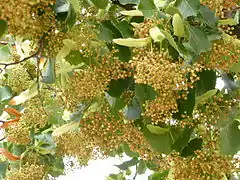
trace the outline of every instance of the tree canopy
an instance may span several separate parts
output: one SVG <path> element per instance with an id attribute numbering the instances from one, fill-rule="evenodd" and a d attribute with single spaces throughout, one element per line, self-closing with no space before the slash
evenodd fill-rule
<path id="1" fill-rule="evenodd" d="M 240 0 L 234 0 L 108 0 L 1 0 L 0 9 L 0 126 L 3 131 L 0 146 L 0 178 L 8 180 L 40 180 L 61 175 L 64 171 L 63 156 L 75 156 L 81 165 L 85 167 L 90 159 L 105 158 L 125 153 L 133 159 L 117 165 L 120 174 L 110 174 L 108 180 L 125 180 L 131 166 L 136 166 L 136 176 L 144 174 L 147 168 L 154 171 L 149 180 L 175 179 L 180 180 L 200 180 L 204 179 L 219 180 L 229 179 L 240 170 L 240 158 L 235 156 L 240 149 L 240 92 L 239 88 L 240 72 Z M 219 78 L 225 83 L 223 89 L 216 89 L 216 83 Z"/>

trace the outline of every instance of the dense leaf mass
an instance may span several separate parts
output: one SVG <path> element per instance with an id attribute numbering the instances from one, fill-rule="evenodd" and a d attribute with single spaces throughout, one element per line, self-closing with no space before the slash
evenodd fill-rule
<path id="1" fill-rule="evenodd" d="M 0 127 L 4 130 L 0 145 L 0 179 L 14 180 L 19 179 L 47 179 L 51 176 L 56 177 L 64 173 L 64 156 L 74 156 L 81 166 L 86 166 L 91 159 L 99 159 L 126 154 L 133 159 L 117 165 L 120 174 L 111 174 L 107 179 L 127 179 L 131 173 L 129 168 L 136 165 L 136 173 L 134 177 L 145 173 L 146 169 L 155 171 L 148 179 L 168 179 L 173 180 L 232 179 L 234 175 L 239 175 L 240 168 L 239 158 L 240 142 L 239 107 L 240 43 L 239 36 L 240 2 L 232 0 L 218 0 L 214 1 L 194 0 L 159 1 L 155 0 L 55 0 L 1 0 L 0 7 Z M 219 81 L 224 85 L 219 88 Z"/>

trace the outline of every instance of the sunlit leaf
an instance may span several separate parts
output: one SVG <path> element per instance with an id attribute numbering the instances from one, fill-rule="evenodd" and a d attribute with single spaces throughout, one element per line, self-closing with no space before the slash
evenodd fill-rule
<path id="1" fill-rule="evenodd" d="M 151 38 L 139 38 L 141 39 L 128 38 L 126 39 L 120 38 L 118 39 L 113 39 L 113 42 L 120 45 L 130 47 L 144 47 L 148 45 L 151 41 Z"/>
<path id="2" fill-rule="evenodd" d="M 185 37 L 186 35 L 185 30 L 184 23 L 180 15 L 178 14 L 174 14 L 173 16 L 172 23 L 174 31 L 174 35 L 178 36 L 179 37 Z"/>
<path id="3" fill-rule="evenodd" d="M 9 104 L 12 105 L 18 105 L 23 103 L 34 97 L 38 94 L 38 83 L 34 83 L 30 88 L 31 89 L 28 89 L 25 91 L 21 93 L 17 96 L 16 96 L 12 99 L 10 100 Z"/>
<path id="4" fill-rule="evenodd" d="M 154 126 L 154 125 L 149 124 L 146 126 L 151 133 L 156 134 L 164 134 L 170 132 L 170 129 L 168 128 L 163 128 L 158 126 Z"/>
<path id="5" fill-rule="evenodd" d="M 142 12 L 138 10 L 129 10 L 127 11 L 120 11 L 121 14 L 127 16 L 144 16 Z"/>
<path id="6" fill-rule="evenodd" d="M 79 127 L 79 122 L 73 122 L 66 124 L 57 128 L 53 131 L 52 136 L 61 136 L 61 135 L 70 131 Z"/>
<path id="7" fill-rule="evenodd" d="M 149 32 L 152 39 L 156 42 L 162 42 L 165 38 L 164 34 L 162 33 L 158 27 L 154 27 L 150 29 Z"/>
<path id="8" fill-rule="evenodd" d="M 214 90 L 210 90 L 205 93 L 202 95 L 197 97 L 196 100 L 196 105 L 204 102 L 212 97 L 217 93 L 218 89 L 212 89 Z"/>

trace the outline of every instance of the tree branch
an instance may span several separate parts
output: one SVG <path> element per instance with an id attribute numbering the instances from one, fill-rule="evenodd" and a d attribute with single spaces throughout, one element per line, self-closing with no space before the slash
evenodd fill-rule
<path id="1" fill-rule="evenodd" d="M 2 68 L 0 68 L 0 73 L 2 73 L 4 69 L 5 69 L 9 66 L 10 66 L 14 65 L 19 64 L 28 60 L 34 57 L 36 57 L 42 53 L 44 45 L 43 44 L 44 37 L 42 37 L 39 42 L 39 47 L 37 51 L 33 54 L 19 61 L 8 63 L 0 63 L 0 66 L 5 66 Z"/>

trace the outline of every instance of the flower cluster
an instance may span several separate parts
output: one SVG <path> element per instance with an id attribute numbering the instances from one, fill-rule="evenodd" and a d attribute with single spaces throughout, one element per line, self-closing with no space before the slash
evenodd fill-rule
<path id="1" fill-rule="evenodd" d="M 43 34 L 48 32 L 50 28 L 52 28 L 55 24 L 55 14 L 51 6 L 54 5 L 55 1 L 51 0 L 37 0 L 39 1 L 32 0 L 28 1 L 16 0 L 2 0 L 0 6 L 0 19 L 6 20 L 8 23 L 8 29 L 9 33 L 18 36 L 32 38 L 33 40 L 40 39 L 43 35 Z"/>
<path id="2" fill-rule="evenodd" d="M 147 102 L 146 107 L 145 116 L 150 117 L 153 122 L 157 123 L 161 120 L 163 122 L 171 117 L 172 113 L 177 112 L 177 104 L 176 100 L 182 98 L 186 98 L 187 93 L 189 88 L 193 88 L 193 84 L 199 79 L 196 73 L 202 70 L 202 68 L 200 65 L 196 65 L 196 67 L 190 68 L 183 68 L 180 63 L 173 62 L 166 52 L 151 52 L 141 51 L 133 58 L 132 65 L 135 69 L 135 73 L 134 76 L 136 83 L 143 84 L 151 85 L 158 94 L 157 98 L 153 101 Z M 180 91 L 186 91 L 180 95 L 179 94 Z"/>
<path id="3" fill-rule="evenodd" d="M 227 118 L 228 120 L 229 112 L 234 104 L 236 104 L 237 103 L 233 100 L 224 100 L 223 97 L 213 96 L 213 98 L 211 98 L 208 100 L 198 105 L 197 106 L 194 111 L 193 113 L 196 121 L 209 126 L 217 124 L 220 120 L 224 122 Z"/>
<path id="4" fill-rule="evenodd" d="M 116 115 L 112 115 L 109 108 L 105 108 L 100 112 L 93 112 L 88 114 L 85 118 L 81 119 L 80 124 L 80 131 L 64 134 L 56 139 L 57 143 L 59 149 L 62 154 L 66 154 L 74 156 L 88 160 L 91 158 L 102 156 L 105 157 L 110 155 L 114 152 L 119 148 L 122 143 L 127 143 L 132 151 L 139 153 L 140 156 L 145 159 L 151 158 L 151 153 L 152 151 L 150 146 L 146 140 L 142 132 L 131 124 L 129 123 L 124 123 L 123 119 Z"/>
<path id="5" fill-rule="evenodd" d="M 195 151 L 195 156 L 185 158 L 177 155 L 177 156 L 170 158 L 172 160 L 170 160 L 173 165 L 173 176 L 178 179 L 181 180 L 190 179 L 194 180 L 211 179 L 222 179 L 225 174 L 232 174 L 236 169 L 234 165 L 231 161 L 230 157 L 221 155 L 214 151 L 209 150 L 205 149 L 207 150 L 199 150 Z"/>
<path id="6" fill-rule="evenodd" d="M 9 71 L 5 80 L 4 79 L 4 84 L 10 86 L 12 90 L 18 94 L 24 91 L 29 88 L 33 81 L 32 80 L 29 74 L 25 68 L 21 65 L 17 65 L 13 67 L 15 68 L 9 69 Z"/>
<path id="7" fill-rule="evenodd" d="M 22 115 L 21 120 L 29 127 L 31 127 L 37 130 L 44 127 L 47 123 L 48 119 L 48 112 L 45 111 L 43 107 L 43 103 L 41 99 L 38 97 L 36 97 L 26 102 L 25 105 L 24 113 Z"/>
<path id="8" fill-rule="evenodd" d="M 17 171 L 13 172 L 6 177 L 6 180 L 17 180 L 21 179 L 28 180 L 38 180 L 43 179 L 43 178 L 45 175 L 45 171 L 44 166 L 40 165 L 28 164 L 26 164 L 22 167 L 21 167 L 19 171 Z"/>
<path id="9" fill-rule="evenodd" d="M 31 142 L 30 133 L 29 127 L 22 121 L 20 119 L 20 122 L 15 123 L 11 125 L 7 128 L 7 139 L 8 141 L 13 143 L 15 144 L 26 145 L 30 143 Z"/>
<path id="10" fill-rule="evenodd" d="M 129 65 L 125 63 L 121 62 L 117 60 L 112 61 L 106 58 L 104 58 L 102 62 L 97 65 L 90 67 L 87 68 L 78 72 L 75 72 L 73 76 L 69 78 L 69 85 L 65 88 L 63 90 L 62 94 L 59 95 L 60 103 L 63 101 L 64 107 L 72 111 L 76 108 L 78 104 L 84 100 L 91 100 L 95 97 L 103 94 L 108 88 L 108 86 L 111 80 L 124 79 L 132 75 L 129 71 Z"/>
<path id="11" fill-rule="evenodd" d="M 204 67 L 209 68 L 214 70 L 218 70 L 220 69 L 225 71 L 229 71 L 232 66 L 236 63 L 238 63 L 239 59 L 240 48 L 230 42 L 226 43 L 222 40 L 220 40 L 213 43 L 213 47 L 211 51 L 201 54 L 200 60 L 199 63 L 203 64 Z"/>

